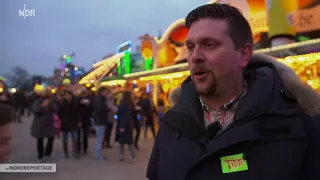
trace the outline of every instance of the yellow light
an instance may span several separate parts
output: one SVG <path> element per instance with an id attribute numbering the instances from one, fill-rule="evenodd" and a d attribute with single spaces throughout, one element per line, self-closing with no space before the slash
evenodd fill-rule
<path id="1" fill-rule="evenodd" d="M 17 92 L 16 88 L 12 88 L 11 91 L 12 93 L 16 93 Z"/>
<path id="2" fill-rule="evenodd" d="M 141 76 L 146 76 L 147 74 L 156 73 L 164 73 L 169 70 L 172 70 L 176 68 L 181 68 L 185 70 L 188 68 L 188 64 L 186 63 L 183 63 L 175 65 L 159 68 L 155 69 L 146 71 L 138 72 L 129 74 L 125 74 L 124 77 L 125 78 L 129 78 Z"/>
<path id="3" fill-rule="evenodd" d="M 123 86 L 126 82 L 126 80 L 113 80 L 111 81 L 107 81 L 101 82 L 101 86 L 112 86 L 119 85 Z"/>
<path id="4" fill-rule="evenodd" d="M 52 89 L 51 91 L 54 95 L 56 93 L 56 89 Z"/>
<path id="5" fill-rule="evenodd" d="M 78 71 L 78 67 L 75 67 L 74 70 L 77 71 Z"/>
<path id="6" fill-rule="evenodd" d="M 84 84 L 90 82 L 90 80 L 94 80 L 93 83 L 96 81 L 97 81 L 104 77 L 113 67 L 117 65 L 117 59 L 112 58 L 108 58 L 108 62 L 104 62 L 100 65 L 95 68 L 97 69 L 95 69 L 89 73 L 89 74 L 82 78 L 79 82 L 79 84 Z"/>
<path id="7" fill-rule="evenodd" d="M 1 86 L 0 88 L 0 92 L 1 94 L 4 90 Z"/>
<path id="8" fill-rule="evenodd" d="M 136 84 L 137 82 L 137 80 L 134 80 L 133 83 Z"/>
<path id="9" fill-rule="evenodd" d="M 190 72 L 188 71 L 184 71 L 180 72 L 172 73 L 162 75 L 158 75 L 143 77 L 139 78 L 140 81 L 144 81 L 159 80 L 171 79 L 180 78 L 190 75 Z"/>
<path id="10" fill-rule="evenodd" d="M 165 93 L 168 93 L 169 90 L 171 85 L 169 83 L 165 83 L 162 87 L 162 88 Z"/>
<path id="11" fill-rule="evenodd" d="M 188 69 L 188 64 L 186 63 L 183 63 L 175 65 L 159 68 L 147 71 L 138 72 L 129 74 L 125 74 L 124 77 L 125 79 L 130 78 L 132 78 L 142 76 L 147 76 L 148 74 L 157 73 L 164 73 L 169 70 L 172 70 L 176 68 L 180 68 L 186 70 Z M 293 56 L 288 56 L 285 58 L 281 59 L 279 58 L 280 61 L 286 64 L 290 64 L 294 62 L 301 61 L 314 61 L 320 59 L 320 53 L 311 53 L 313 54 L 308 54 Z"/>
<path id="12" fill-rule="evenodd" d="M 294 43 L 293 43 L 285 45 L 277 46 L 269 48 L 262 49 L 256 50 L 255 49 L 254 53 L 266 53 L 276 51 L 288 49 L 293 48 L 295 48 L 308 45 L 316 44 L 320 43 L 320 38 L 316 39 L 300 42 Z"/>
<path id="13" fill-rule="evenodd" d="M 95 81 L 94 80 L 90 80 L 90 83 L 94 83 Z"/>
<path id="14" fill-rule="evenodd" d="M 63 85 L 67 85 L 71 84 L 71 80 L 67 78 L 63 80 L 62 83 Z"/>
<path id="15" fill-rule="evenodd" d="M 123 57 L 124 55 L 124 53 L 119 53 L 121 54 L 117 54 L 107 58 L 94 64 L 93 65 L 94 69 L 95 68 L 101 65 L 108 63 L 112 63 L 116 64 L 118 60 L 119 59 Z"/>
<path id="16" fill-rule="evenodd" d="M 306 54 L 293 56 L 289 56 L 279 61 L 290 66 L 291 65 L 294 63 L 299 63 L 304 65 L 305 66 L 315 63 L 316 61 L 320 60 L 320 53 L 309 53 L 311 54 Z"/>
<path id="17" fill-rule="evenodd" d="M 313 85 L 313 81 L 312 80 L 308 80 L 307 83 L 308 85 L 312 86 Z"/>
<path id="18" fill-rule="evenodd" d="M 88 88 L 92 85 L 89 83 L 87 83 L 86 86 Z"/>
<path id="19" fill-rule="evenodd" d="M 144 59 L 148 59 L 152 57 L 153 55 L 152 49 L 148 48 L 144 48 L 146 49 L 143 49 L 141 54 Z"/>
<path id="20" fill-rule="evenodd" d="M 91 90 L 93 91 L 97 91 L 97 87 L 92 87 Z"/>
<path id="21" fill-rule="evenodd" d="M 134 87 L 134 92 L 139 92 L 140 90 L 140 88 L 136 87 L 135 89 Z"/>

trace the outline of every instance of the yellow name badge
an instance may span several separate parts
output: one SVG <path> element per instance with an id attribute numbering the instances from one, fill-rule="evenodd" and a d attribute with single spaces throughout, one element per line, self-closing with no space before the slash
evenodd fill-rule
<path id="1" fill-rule="evenodd" d="M 221 163 L 222 171 L 224 174 L 229 173 L 231 173 L 243 171 L 247 171 L 248 169 L 248 165 L 247 161 L 244 157 L 244 153 L 239 154 L 222 157 L 221 158 Z"/>

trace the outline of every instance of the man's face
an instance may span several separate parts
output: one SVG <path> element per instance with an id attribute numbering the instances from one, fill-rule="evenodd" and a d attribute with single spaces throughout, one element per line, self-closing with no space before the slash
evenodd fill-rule
<path id="1" fill-rule="evenodd" d="M 0 163 L 2 163 L 6 161 L 7 160 L 11 150 L 10 146 L 11 138 L 11 130 L 10 123 L 7 124 L 2 126 L 0 126 Z"/>
<path id="2" fill-rule="evenodd" d="M 193 23 L 188 32 L 186 44 L 189 52 L 187 60 L 193 81 L 199 94 L 205 96 L 209 96 L 217 92 L 222 92 L 224 88 L 227 88 L 226 82 L 242 73 L 242 70 L 246 65 L 249 59 L 244 57 L 243 54 L 242 49 L 236 50 L 230 36 L 227 34 L 228 30 L 228 24 L 226 20 L 213 19 L 205 18 L 206 19 L 201 19 Z"/>

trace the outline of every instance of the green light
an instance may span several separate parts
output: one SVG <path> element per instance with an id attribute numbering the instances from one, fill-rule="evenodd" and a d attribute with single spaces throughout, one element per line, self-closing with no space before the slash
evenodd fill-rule
<path id="1" fill-rule="evenodd" d="M 299 41 L 305 41 L 310 40 L 310 38 L 306 36 L 300 36 L 298 37 Z"/>
<path id="2" fill-rule="evenodd" d="M 117 71 L 118 69 L 118 72 L 119 75 L 122 74 L 121 60 L 121 58 L 119 58 L 118 61 L 117 65 L 118 63 Z"/>
<path id="3" fill-rule="evenodd" d="M 129 51 L 125 51 L 124 57 L 125 69 L 126 74 L 129 74 L 131 72 L 130 61 L 130 52 Z"/>
<path id="4" fill-rule="evenodd" d="M 67 56 L 66 61 L 67 63 L 71 63 L 72 60 L 70 56 Z"/>
<path id="5" fill-rule="evenodd" d="M 153 65 L 153 58 L 151 57 L 147 59 L 145 59 L 145 66 L 146 70 L 151 70 Z"/>

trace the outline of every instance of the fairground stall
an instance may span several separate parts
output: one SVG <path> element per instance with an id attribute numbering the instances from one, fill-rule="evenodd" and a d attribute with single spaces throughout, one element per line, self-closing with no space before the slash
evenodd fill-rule
<path id="1" fill-rule="evenodd" d="M 320 6 L 319 1 L 313 0 L 279 0 L 275 1 L 255 0 L 216 0 L 208 3 L 228 3 L 237 7 L 242 11 L 249 21 L 253 32 L 254 44 L 255 53 L 265 53 L 273 56 L 294 69 L 303 81 L 319 91 L 320 84 L 319 80 L 320 66 L 320 23 L 317 22 L 315 17 L 320 17 Z M 184 19 L 178 19 L 169 26 L 161 37 L 152 37 L 147 34 L 141 36 L 140 52 L 136 53 L 132 52 L 132 45 L 130 41 L 126 42 L 118 47 L 116 57 L 94 64 L 97 70 L 93 71 L 91 75 L 81 80 L 83 84 L 102 80 L 101 85 L 116 86 L 118 85 L 123 86 L 127 83 L 133 84 L 136 87 L 151 93 L 155 103 L 159 97 L 166 98 L 170 90 L 180 85 L 183 80 L 189 75 L 188 68 L 186 62 L 187 50 L 184 44 L 188 30 L 184 24 Z"/>

